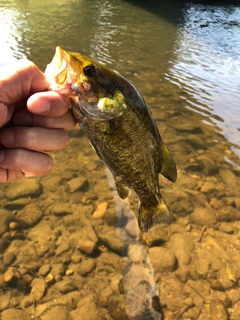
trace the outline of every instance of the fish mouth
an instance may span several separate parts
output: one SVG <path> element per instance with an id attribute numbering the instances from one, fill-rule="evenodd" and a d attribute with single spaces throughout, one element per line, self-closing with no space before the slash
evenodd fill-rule
<path id="1" fill-rule="evenodd" d="M 49 89 L 52 90 L 65 94 L 69 92 L 69 88 L 68 88 L 66 80 L 67 80 L 67 74 L 68 58 L 67 54 L 62 48 L 58 46 L 56 49 L 55 54 L 50 64 L 48 64 L 44 73 L 50 83 L 50 85 Z"/>

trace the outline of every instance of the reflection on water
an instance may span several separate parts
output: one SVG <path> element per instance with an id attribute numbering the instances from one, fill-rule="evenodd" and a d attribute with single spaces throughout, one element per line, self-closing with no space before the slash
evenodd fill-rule
<path id="1" fill-rule="evenodd" d="M 141 2 L 112 0 L 86 1 L 31 1 L 5 0 L 0 7 L 1 68 L 10 65 L 16 58 L 27 57 L 35 62 L 43 69 L 51 60 L 57 44 L 67 50 L 76 51 L 89 55 L 117 70 L 134 84 L 144 96 L 157 122 L 161 135 L 171 151 L 178 167 L 178 181 L 174 186 L 161 177 L 161 191 L 176 219 L 170 226 L 160 225 L 143 235 L 139 233 L 136 217 L 138 203 L 133 193 L 127 201 L 120 201 L 107 178 L 105 169 L 78 128 L 70 131 L 70 142 L 66 149 L 53 154 L 54 167 L 50 173 L 39 179 L 22 180 L 1 186 L 0 233 L 0 309 L 6 316 L 15 318 L 29 314 L 40 320 L 54 318 L 79 319 L 79 314 L 84 314 L 84 319 L 161 319 L 162 310 L 167 320 L 186 319 L 239 319 L 240 307 L 239 272 L 240 268 L 239 233 L 240 228 L 239 113 L 238 107 L 239 93 L 239 7 L 229 6 L 194 5 L 190 3 L 159 2 Z"/>

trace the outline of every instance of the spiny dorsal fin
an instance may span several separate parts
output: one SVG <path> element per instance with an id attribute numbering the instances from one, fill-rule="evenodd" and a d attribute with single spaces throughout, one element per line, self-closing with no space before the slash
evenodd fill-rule
<path id="1" fill-rule="evenodd" d="M 176 165 L 172 158 L 168 149 L 164 143 L 165 142 L 161 141 L 161 160 L 160 173 L 169 180 L 173 182 L 175 182 L 177 178 L 177 172 Z"/>

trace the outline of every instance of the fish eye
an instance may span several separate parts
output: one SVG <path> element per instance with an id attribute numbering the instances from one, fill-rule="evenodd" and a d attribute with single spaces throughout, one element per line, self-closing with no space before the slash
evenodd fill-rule
<path id="1" fill-rule="evenodd" d="M 96 70 L 94 66 L 86 66 L 83 70 L 85 75 L 88 76 L 94 76 L 92 75 L 96 74 Z"/>

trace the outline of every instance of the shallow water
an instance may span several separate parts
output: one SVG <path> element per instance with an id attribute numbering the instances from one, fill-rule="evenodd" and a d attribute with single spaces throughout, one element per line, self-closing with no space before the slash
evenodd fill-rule
<path id="1" fill-rule="evenodd" d="M 163 139 L 170 149 L 178 168 L 178 181 L 174 186 L 161 177 L 162 192 L 176 220 L 169 226 L 154 227 L 148 235 L 139 235 L 133 214 L 137 212 L 137 200 L 133 194 L 127 202 L 121 202 L 113 190 L 111 178 L 78 128 L 71 130 L 69 146 L 64 150 L 53 154 L 54 167 L 50 173 L 39 179 L 30 179 L 38 182 L 24 190 L 23 182 L 1 186 L 0 192 L 2 207 L 20 217 L 30 213 L 42 212 L 34 223 L 22 224 L 19 229 L 10 231 L 6 228 L 3 238 L 9 241 L 1 246 L 2 275 L 10 267 L 25 269 L 25 277 L 19 277 L 29 285 L 25 292 L 18 284 L 18 276 L 13 277 L 0 298 L 0 310 L 20 307 L 36 318 L 43 312 L 39 319 L 50 319 L 52 310 L 48 303 L 57 298 L 70 308 L 58 312 L 70 312 L 72 319 L 79 319 L 76 315 L 92 311 L 89 319 L 160 319 L 158 311 L 162 309 L 166 319 L 209 319 L 218 306 L 223 312 L 219 319 L 224 319 L 224 312 L 228 313 L 230 319 L 239 319 L 240 309 L 240 297 L 239 278 L 240 258 L 238 233 L 240 229 L 240 113 L 239 109 L 240 91 L 239 73 L 240 69 L 240 10 L 238 5 L 208 5 L 169 1 L 157 2 L 107 0 L 97 1 L 28 1 L 6 0 L 1 2 L 0 13 L 0 68 L 6 68 L 19 58 L 27 58 L 33 61 L 43 70 L 51 60 L 56 46 L 60 45 L 66 50 L 84 53 L 118 71 L 136 86 L 144 97 L 154 116 Z M 32 288 L 38 287 L 28 280 L 26 274 L 33 278 L 46 277 L 38 273 L 40 265 L 49 265 L 53 269 L 56 264 L 62 264 L 74 274 L 56 271 L 55 278 L 45 289 L 43 296 L 35 304 L 31 303 Z M 94 246 L 94 252 L 84 253 L 80 246 L 88 239 Z M 62 280 L 74 283 L 75 287 L 65 291 L 57 286 Z M 151 296 L 160 296 L 161 308 L 157 302 L 154 311 L 151 306 Z M 96 208 L 99 203 L 102 207 L 102 218 L 97 218 Z M 13 291 L 16 295 L 6 303 L 6 294 Z M 10 263 L 6 263 L 10 251 L 16 256 Z M 76 300 L 76 306 L 68 306 L 71 299 Z M 27 255 L 18 255 L 18 251 L 27 251 Z M 125 312 L 116 314 L 117 306 Z M 73 180 L 79 177 L 83 180 Z"/>

